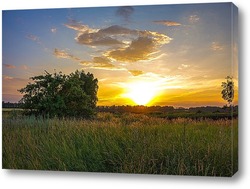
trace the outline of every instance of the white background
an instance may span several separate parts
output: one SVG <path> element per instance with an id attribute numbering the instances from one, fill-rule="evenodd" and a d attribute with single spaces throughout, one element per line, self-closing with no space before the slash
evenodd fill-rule
<path id="1" fill-rule="evenodd" d="M 248 0 L 234 0 L 233 2 L 239 7 L 239 33 L 240 43 L 239 47 L 240 63 L 240 93 L 239 97 L 240 117 L 239 140 L 240 144 L 239 171 L 233 178 L 194 177 L 188 176 L 166 176 L 144 175 L 114 174 L 88 173 L 58 172 L 34 171 L 28 171 L 0 170 L 0 188 L 34 188 L 38 189 L 57 188 L 61 189 L 68 188 L 117 188 L 121 189 L 140 188 L 146 189 L 175 188 L 181 188 L 190 189 L 197 188 L 201 189 L 212 188 L 228 189 L 233 188 L 248 188 L 250 185 L 250 157 L 249 152 L 250 128 L 248 116 L 248 111 L 247 107 L 250 107 L 249 100 L 249 89 L 247 84 L 250 80 L 249 65 L 249 33 L 250 35 L 249 26 L 250 14 Z M 77 0 L 64 1 L 54 0 L 1 0 L 1 10 L 14 9 L 54 8 L 71 7 L 83 7 L 123 5 L 168 4 L 191 3 L 197 3 L 218 2 L 213 0 L 206 1 L 202 0 L 118 0 L 108 0 L 104 1 L 100 0 L 85 1 Z M 219 2 L 227 2 L 229 1 L 219 0 Z M 2 134 L 0 142 L 2 144 Z M 0 16 L 2 21 L 2 13 Z M 1 158 L 2 156 L 2 149 L 1 151 Z"/>

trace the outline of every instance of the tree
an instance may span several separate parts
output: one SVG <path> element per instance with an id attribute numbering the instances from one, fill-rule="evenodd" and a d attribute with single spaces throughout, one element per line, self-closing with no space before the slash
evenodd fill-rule
<path id="1" fill-rule="evenodd" d="M 44 75 L 35 76 L 30 78 L 33 82 L 28 84 L 27 86 L 19 90 L 24 95 L 20 102 L 21 102 L 26 114 L 32 114 L 52 117 L 56 116 L 61 117 L 81 117 L 88 118 L 92 117 L 95 113 L 96 104 L 98 99 L 97 97 L 98 85 L 98 80 L 90 73 L 85 74 L 84 71 L 78 71 L 78 70 L 68 75 L 62 74 L 62 72 L 51 74 L 46 71 Z"/>
<path id="2" fill-rule="evenodd" d="M 226 82 L 222 82 L 221 86 L 222 88 L 221 95 L 222 93 L 222 98 L 228 102 L 230 107 L 234 97 L 234 85 L 233 78 L 230 76 L 228 76 L 224 79 L 226 79 Z"/>

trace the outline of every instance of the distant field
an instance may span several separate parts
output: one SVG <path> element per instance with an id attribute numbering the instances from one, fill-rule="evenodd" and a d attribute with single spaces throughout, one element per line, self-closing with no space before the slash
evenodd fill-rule
<path id="1" fill-rule="evenodd" d="M 214 120 L 208 119 L 200 120 L 192 120 L 188 118 L 179 118 L 170 120 L 162 118 L 148 116 L 141 114 L 125 114 L 117 115 L 110 113 L 98 113 L 97 119 L 93 120 L 59 119 L 37 119 L 33 117 L 24 117 L 16 114 L 12 115 L 6 114 L 4 110 L 3 115 L 3 140 L 2 144 L 3 148 L 3 168 L 8 169 L 24 169 L 47 170 L 75 171 L 96 172 L 131 173 L 138 173 L 180 175 L 230 176 L 237 171 L 238 163 L 237 153 L 238 151 L 238 125 L 238 119 L 231 121 L 227 119 Z"/>

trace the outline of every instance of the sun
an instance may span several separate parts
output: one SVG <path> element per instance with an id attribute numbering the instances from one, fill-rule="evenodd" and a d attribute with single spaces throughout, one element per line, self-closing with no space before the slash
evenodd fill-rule
<path id="1" fill-rule="evenodd" d="M 124 93 L 124 97 L 131 99 L 135 104 L 140 105 L 146 105 L 150 103 L 150 101 L 152 101 L 156 95 L 157 94 L 157 90 L 155 84 L 150 82 L 134 82 L 136 83 L 132 83 L 128 84 L 127 89 L 128 92 L 125 95 Z"/>

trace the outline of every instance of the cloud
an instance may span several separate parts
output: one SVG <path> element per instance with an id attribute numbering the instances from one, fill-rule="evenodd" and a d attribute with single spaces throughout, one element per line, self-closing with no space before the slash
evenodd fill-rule
<path id="1" fill-rule="evenodd" d="M 80 59 L 68 53 L 63 50 L 60 50 L 56 48 L 54 50 L 54 54 L 57 58 L 70 59 L 77 61 L 80 61 Z"/>
<path id="2" fill-rule="evenodd" d="M 189 22 L 191 23 L 195 23 L 199 21 L 201 19 L 197 16 L 199 15 L 190 15 L 189 18 Z"/>
<path id="3" fill-rule="evenodd" d="M 81 61 L 80 63 L 85 66 L 89 66 L 93 68 L 97 68 L 112 69 L 116 68 L 116 66 L 110 63 L 112 62 L 108 59 L 109 58 L 104 57 L 92 57 L 94 58 L 90 61 Z"/>
<path id="4" fill-rule="evenodd" d="M 78 31 L 77 37 L 75 39 L 79 44 L 83 45 L 87 45 L 92 47 L 101 46 L 102 55 L 107 58 L 112 60 L 124 62 L 134 62 L 142 60 L 147 60 L 155 58 L 153 54 L 157 52 L 157 48 L 164 44 L 169 43 L 172 39 L 164 34 L 152 31 L 142 30 L 135 30 L 116 25 L 113 25 L 106 28 L 98 29 L 92 29 L 87 26 L 83 25 L 76 22 L 70 25 L 66 24 L 67 27 Z M 90 61 L 83 61 L 83 65 Z M 110 51 L 110 46 L 112 48 Z M 62 56 L 65 57 L 65 55 Z"/>
<path id="5" fill-rule="evenodd" d="M 136 30 L 132 30 L 118 25 L 112 25 L 112 26 L 102 29 L 99 30 L 98 33 L 104 35 L 120 35 L 131 34 L 135 35 L 139 33 L 140 32 Z"/>
<path id="6" fill-rule="evenodd" d="M 211 50 L 216 51 L 222 51 L 224 49 L 222 45 L 218 42 L 212 42 L 211 46 Z"/>
<path id="7" fill-rule="evenodd" d="M 129 21 L 130 17 L 133 13 L 134 12 L 134 8 L 130 6 L 122 6 L 121 8 L 120 6 L 116 12 L 116 15 L 119 16 L 121 16 L 125 21 Z"/>
<path id="8" fill-rule="evenodd" d="M 12 80 L 14 78 L 6 75 L 3 75 L 3 79 L 6 80 Z"/>
<path id="9" fill-rule="evenodd" d="M 76 41 L 80 44 L 94 46 L 111 46 L 124 44 L 122 42 L 118 40 L 108 36 L 102 35 L 100 33 L 96 32 L 97 33 L 84 33 L 79 35 L 76 39 Z"/>
<path id="10" fill-rule="evenodd" d="M 125 62 L 136 62 L 142 60 L 149 60 L 155 57 L 152 55 L 155 53 L 157 49 L 156 49 L 159 45 L 167 43 L 171 40 L 170 38 L 166 38 L 162 36 L 157 33 L 153 33 L 149 32 L 150 33 L 144 33 L 144 36 L 139 37 L 132 41 L 130 45 L 128 47 L 116 49 L 110 51 L 105 54 L 108 58 L 118 61 Z"/>
<path id="11" fill-rule="evenodd" d="M 40 41 L 39 37 L 31 34 L 30 34 L 26 36 L 27 38 L 33 41 L 35 41 L 39 43 L 40 43 Z"/>
<path id="12" fill-rule="evenodd" d="M 98 31 L 98 30 L 90 28 L 88 25 L 85 25 L 80 22 L 78 22 L 74 20 L 70 20 L 70 22 L 66 24 L 64 24 L 67 28 L 72 29 L 79 32 L 83 33 L 88 32 L 86 33 L 93 32 Z"/>
<path id="13" fill-rule="evenodd" d="M 6 68 L 11 69 L 17 68 L 16 67 L 16 66 L 9 64 L 3 64 Z"/>
<path id="14" fill-rule="evenodd" d="M 190 65 L 184 64 L 180 64 L 182 65 L 177 68 L 180 70 L 190 67 Z"/>
<path id="15" fill-rule="evenodd" d="M 140 70 L 127 70 L 134 76 L 138 76 L 144 74 L 144 72 Z"/>
<path id="16" fill-rule="evenodd" d="M 140 32 L 139 31 L 133 30 L 116 25 L 114 25 L 103 29 L 95 30 L 91 30 L 91 33 L 89 30 L 85 30 L 85 32 L 79 33 L 77 37 L 75 38 L 78 43 L 81 44 L 93 46 L 109 46 L 124 45 L 124 43 L 121 38 L 125 36 L 123 35 L 136 35 Z"/>
<path id="17" fill-rule="evenodd" d="M 169 26 L 179 26 L 182 24 L 174 21 L 164 20 L 160 20 L 158 21 L 153 21 L 153 22 L 164 25 Z"/>
<path id="18" fill-rule="evenodd" d="M 28 66 L 26 65 L 21 65 L 21 69 L 26 70 L 28 69 Z"/>
<path id="19" fill-rule="evenodd" d="M 146 60 L 150 59 L 150 56 L 152 52 L 154 52 L 155 45 L 154 44 L 153 40 L 147 37 L 139 37 L 139 38 L 133 41 L 132 42 L 130 46 L 126 48 L 117 49 L 109 52 L 107 55 L 107 57 L 108 57 L 115 60 L 123 62 L 135 62 L 141 60 Z"/>
<path id="20" fill-rule="evenodd" d="M 57 28 L 51 28 L 51 32 L 54 33 L 56 33 L 57 32 Z"/>

